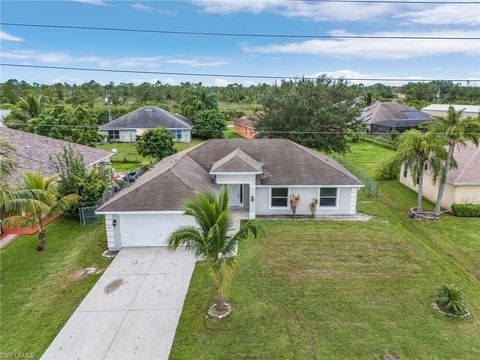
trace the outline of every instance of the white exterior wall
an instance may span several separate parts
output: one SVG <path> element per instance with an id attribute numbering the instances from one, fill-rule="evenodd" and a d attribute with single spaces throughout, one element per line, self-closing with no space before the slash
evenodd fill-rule
<path id="1" fill-rule="evenodd" d="M 170 234 L 180 226 L 194 225 L 195 221 L 192 217 L 183 215 L 182 212 L 149 213 L 147 212 L 136 212 L 138 213 L 118 214 L 106 214 L 107 241 L 109 250 L 118 250 L 123 247 L 144 246 L 167 246 L 167 241 Z M 117 220 L 116 227 L 111 226 L 113 219 Z"/>
<path id="2" fill-rule="evenodd" d="M 140 128 L 135 130 L 119 130 L 120 139 L 114 140 L 108 140 L 108 130 L 100 130 L 99 132 L 106 137 L 107 143 L 108 141 L 115 142 L 135 142 L 137 137 L 143 134 L 147 129 Z M 180 140 L 176 140 L 174 141 L 182 142 L 191 143 L 191 129 L 182 129 L 181 132 L 182 136 Z"/>
<path id="3" fill-rule="evenodd" d="M 346 187 L 338 187 L 337 198 L 337 207 L 318 207 L 316 213 L 318 215 L 352 215 L 356 213 L 356 197 L 358 188 Z M 257 186 L 256 189 L 256 215 L 291 215 L 292 213 L 291 208 L 270 208 L 270 191 L 271 187 Z M 319 194 L 318 192 L 319 186 L 305 187 L 299 187 L 291 186 L 289 189 L 289 194 L 294 194 L 300 196 L 299 202 L 296 213 L 300 215 L 310 215 L 311 213 L 309 206 L 313 199 L 314 198 L 319 199 Z M 286 186 L 276 186 L 279 187 L 288 187 Z"/>

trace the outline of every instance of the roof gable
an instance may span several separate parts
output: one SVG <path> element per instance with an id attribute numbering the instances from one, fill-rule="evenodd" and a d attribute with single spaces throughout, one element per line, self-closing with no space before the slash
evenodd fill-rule
<path id="1" fill-rule="evenodd" d="M 259 162 L 243 151 L 237 148 L 233 151 L 215 162 L 214 163 L 211 168 L 210 173 L 233 172 L 246 172 L 263 173 L 263 164 Z"/>

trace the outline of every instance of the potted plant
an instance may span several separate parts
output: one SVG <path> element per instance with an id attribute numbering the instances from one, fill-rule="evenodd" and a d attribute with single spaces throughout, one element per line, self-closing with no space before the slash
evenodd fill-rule
<path id="1" fill-rule="evenodd" d="M 311 213 L 312 217 L 315 217 L 318 204 L 318 200 L 317 198 L 313 198 L 311 204 L 310 202 L 309 206 Z"/>
<path id="2" fill-rule="evenodd" d="M 294 216 L 296 215 L 296 211 L 299 201 L 299 195 L 296 195 L 292 193 L 290 197 L 290 204 L 293 215 Z"/>

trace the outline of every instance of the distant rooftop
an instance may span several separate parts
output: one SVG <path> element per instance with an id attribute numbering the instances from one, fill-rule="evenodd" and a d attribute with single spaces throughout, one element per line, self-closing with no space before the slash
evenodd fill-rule
<path id="1" fill-rule="evenodd" d="M 376 101 L 369 106 L 364 108 L 360 119 L 363 124 L 370 125 L 377 124 L 394 127 L 395 126 L 401 127 L 408 126 L 416 126 L 421 123 L 430 119 L 431 115 L 399 103 L 395 102 L 384 102 Z"/>
<path id="2" fill-rule="evenodd" d="M 472 113 L 476 113 L 479 114 L 480 112 L 480 105 L 464 105 L 436 104 L 432 104 L 422 108 L 422 111 L 444 111 L 446 112 L 450 106 L 453 106 L 456 112 L 457 111 L 464 110 L 464 112 Z"/>

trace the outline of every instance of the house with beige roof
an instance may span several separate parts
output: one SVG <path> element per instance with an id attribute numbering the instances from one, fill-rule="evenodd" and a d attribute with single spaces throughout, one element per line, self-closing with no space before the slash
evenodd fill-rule
<path id="1" fill-rule="evenodd" d="M 476 118 L 480 116 L 480 105 L 461 105 L 439 104 L 432 104 L 422 108 L 422 112 L 428 113 L 433 116 L 437 116 L 444 117 L 448 115 L 448 110 L 451 105 L 457 111 L 462 111 L 462 117 L 465 118 L 471 117 Z"/>
<path id="2" fill-rule="evenodd" d="M 252 219 L 261 216 L 292 214 L 289 198 L 293 194 L 300 197 L 296 214 L 310 214 L 310 205 L 313 199 L 318 200 L 317 215 L 354 215 L 356 211 L 357 192 L 363 185 L 358 179 L 332 158 L 288 140 L 280 139 L 213 139 L 163 159 L 128 188 L 99 208 L 96 213 L 106 215 L 107 236 L 109 249 L 114 250 L 131 246 L 165 246 L 170 234 L 180 226 L 194 225 L 194 218 L 183 215 L 182 206 L 183 201 L 201 191 L 217 192 L 221 186 L 227 186 L 230 191 L 230 207 L 242 217 Z"/>
<path id="3" fill-rule="evenodd" d="M 444 195 L 441 204 L 443 208 L 450 209 L 452 204 L 464 204 L 469 203 L 480 204 L 480 147 L 476 147 L 472 142 L 468 142 L 464 145 L 460 145 L 456 147 L 453 156 L 457 163 L 457 168 L 449 170 L 447 178 Z M 424 171 L 423 196 L 435 203 L 438 193 L 439 181 L 433 182 L 434 176 L 432 170 L 427 167 Z M 401 170 L 400 178 L 400 182 L 413 190 L 418 191 L 418 187 L 411 175 L 408 169 L 403 166 Z"/>

